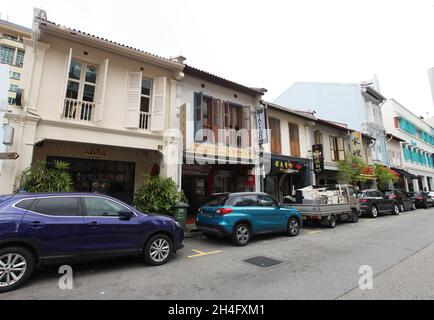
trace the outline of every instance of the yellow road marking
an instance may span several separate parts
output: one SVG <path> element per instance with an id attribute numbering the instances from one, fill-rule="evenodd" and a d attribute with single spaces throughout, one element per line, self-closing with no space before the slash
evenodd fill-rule
<path id="1" fill-rule="evenodd" d="M 308 235 L 312 235 L 317 234 L 322 232 L 322 230 L 319 230 L 315 231 L 311 231 L 306 234 Z"/>
<path id="2" fill-rule="evenodd" d="M 191 250 L 197 254 L 195 255 L 188 256 L 189 259 L 194 258 L 201 257 L 214 254 L 222 253 L 223 251 L 220 250 L 211 252 L 204 252 L 197 250 L 193 249 L 195 250 Z"/>

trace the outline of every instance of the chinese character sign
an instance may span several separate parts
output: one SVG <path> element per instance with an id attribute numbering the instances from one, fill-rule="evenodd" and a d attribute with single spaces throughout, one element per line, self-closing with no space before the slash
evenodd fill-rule
<path id="1" fill-rule="evenodd" d="M 315 174 L 319 175 L 320 174 L 324 171 L 324 163 L 323 146 L 322 144 L 318 144 L 313 146 L 313 165 Z"/>
<path id="2" fill-rule="evenodd" d="M 351 135 L 351 152 L 352 156 L 358 157 L 361 158 L 363 157 L 363 147 L 362 136 L 361 132 L 353 132 Z"/>

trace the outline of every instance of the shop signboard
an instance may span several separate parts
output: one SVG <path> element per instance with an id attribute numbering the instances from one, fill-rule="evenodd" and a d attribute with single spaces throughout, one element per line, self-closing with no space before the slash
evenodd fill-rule
<path id="1" fill-rule="evenodd" d="M 268 133 L 267 128 L 268 130 L 266 112 L 265 108 L 259 108 L 255 110 L 256 116 L 256 127 L 258 134 L 258 143 L 259 145 L 263 145 L 268 143 Z"/>
<path id="2" fill-rule="evenodd" d="M 324 162 L 323 145 L 321 144 L 317 144 L 312 147 L 313 153 L 313 165 L 315 174 L 318 175 L 323 173 L 325 167 L 324 166 Z"/>
<path id="3" fill-rule="evenodd" d="M 363 150 L 362 133 L 360 132 L 352 132 L 351 135 L 351 152 L 352 156 L 360 158 L 364 157 L 363 156 Z"/>
<path id="4" fill-rule="evenodd" d="M 282 160 L 275 159 L 274 161 L 273 159 L 273 166 L 275 170 L 285 173 L 291 173 L 295 174 L 300 172 L 304 167 L 304 164 L 299 162 L 290 161 Z"/>

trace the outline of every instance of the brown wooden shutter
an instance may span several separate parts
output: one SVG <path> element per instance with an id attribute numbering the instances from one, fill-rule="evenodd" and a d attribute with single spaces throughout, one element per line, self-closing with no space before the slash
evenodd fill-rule
<path id="1" fill-rule="evenodd" d="M 280 120 L 272 118 L 269 118 L 269 124 L 271 132 L 271 152 L 275 154 L 281 154 L 281 141 L 280 124 Z"/>
<path id="2" fill-rule="evenodd" d="M 291 123 L 289 123 L 290 146 L 291 154 L 292 156 L 296 157 L 300 157 L 300 150 L 299 133 L 299 129 L 298 125 Z"/>

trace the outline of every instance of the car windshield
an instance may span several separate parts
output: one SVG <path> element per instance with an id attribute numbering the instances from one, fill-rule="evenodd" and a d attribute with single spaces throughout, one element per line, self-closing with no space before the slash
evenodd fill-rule
<path id="1" fill-rule="evenodd" d="M 225 204 L 227 199 L 228 199 L 228 194 L 217 194 L 209 197 L 208 201 L 206 202 L 205 206 L 221 206 Z"/>
<path id="2" fill-rule="evenodd" d="M 390 195 L 394 194 L 393 191 L 384 191 L 385 195 L 389 196 Z"/>

